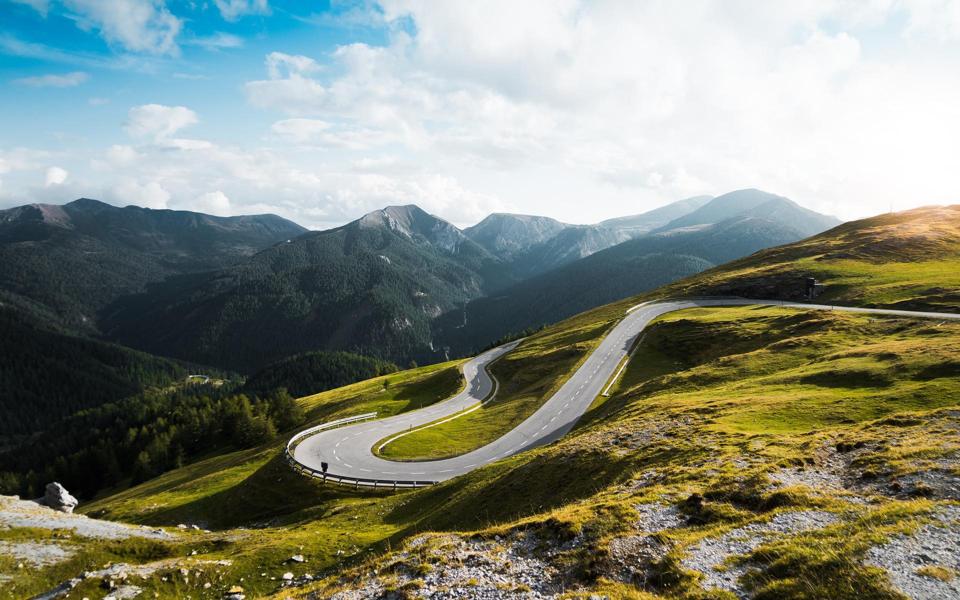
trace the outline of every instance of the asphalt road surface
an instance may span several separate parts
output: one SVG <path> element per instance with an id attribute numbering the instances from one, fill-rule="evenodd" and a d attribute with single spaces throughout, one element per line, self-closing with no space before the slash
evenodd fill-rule
<path id="1" fill-rule="evenodd" d="M 483 465 L 556 440 L 568 433 L 603 389 L 638 337 L 652 320 L 666 313 L 695 307 L 757 305 L 773 305 L 804 309 L 825 310 L 940 319 L 960 319 L 960 314 L 860 308 L 746 299 L 701 299 L 655 302 L 636 306 L 613 328 L 581 366 L 554 395 L 522 423 L 493 442 L 469 453 L 451 459 L 411 462 L 390 461 L 376 456 L 371 451 L 377 442 L 394 434 L 398 435 L 439 419 L 460 413 L 489 397 L 495 386 L 484 367 L 516 346 L 517 341 L 488 351 L 464 363 L 463 371 L 468 383 L 464 391 L 449 399 L 422 409 L 387 418 L 320 432 L 300 442 L 293 451 L 298 463 L 319 471 L 323 462 L 328 463 L 328 474 L 349 478 L 376 479 L 384 482 L 443 481 L 468 472 Z"/>

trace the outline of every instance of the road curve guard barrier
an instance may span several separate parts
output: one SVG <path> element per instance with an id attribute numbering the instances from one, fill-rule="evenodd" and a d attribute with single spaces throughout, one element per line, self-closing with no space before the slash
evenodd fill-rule
<path id="1" fill-rule="evenodd" d="M 284 453 L 287 463 L 295 470 L 304 475 L 340 485 L 352 486 L 356 488 L 365 487 L 380 489 L 415 488 L 435 485 L 437 481 L 415 480 L 390 480 L 349 477 L 316 470 L 298 461 L 294 455 L 295 448 L 302 440 L 318 432 L 376 418 L 377 412 L 371 412 L 328 422 L 309 428 L 293 436 L 286 445 Z"/>

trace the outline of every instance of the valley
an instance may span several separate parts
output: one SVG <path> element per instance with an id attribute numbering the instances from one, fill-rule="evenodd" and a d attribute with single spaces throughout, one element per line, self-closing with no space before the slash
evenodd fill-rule
<path id="1" fill-rule="evenodd" d="M 171 597 L 188 594 L 223 596 L 236 587 L 251 596 L 347 598 L 449 593 L 456 588 L 503 597 L 556 597 L 573 592 L 619 598 L 695 597 L 900 598 L 952 593 L 959 557 L 945 544 L 916 558 L 923 542 L 955 539 L 960 531 L 954 504 L 959 499 L 957 402 L 958 313 L 917 315 L 901 311 L 939 312 L 941 298 L 957 289 L 950 269 L 926 266 L 956 255 L 924 253 L 925 262 L 903 262 L 902 248 L 923 236 L 932 208 L 887 218 L 850 223 L 820 237 L 819 245 L 844 254 L 866 237 L 894 240 L 862 259 L 882 275 L 826 283 L 821 299 L 848 298 L 842 309 L 778 300 L 656 301 L 751 280 L 738 274 L 760 272 L 778 289 L 789 290 L 806 271 L 806 240 L 773 251 L 774 263 L 766 251 L 656 290 L 596 308 L 532 333 L 490 367 L 510 412 L 491 402 L 462 419 L 491 410 L 490 427 L 444 431 L 446 424 L 412 433 L 407 458 L 435 458 L 416 453 L 452 438 L 468 452 L 532 419 L 538 428 L 583 374 L 597 373 L 571 419 L 557 419 L 551 439 L 424 489 L 397 492 L 327 485 L 291 470 L 281 456 L 286 439 L 304 427 L 366 412 L 411 421 L 427 406 L 433 418 L 486 397 L 486 387 L 454 408 L 444 402 L 474 380 L 459 378 L 460 361 L 390 373 L 298 400 L 304 424 L 250 449 L 226 449 L 135 486 L 104 493 L 79 508 L 90 517 L 146 525 L 169 533 L 147 551 L 128 541 L 107 550 L 79 531 L 55 538 L 11 520 L 20 508 L 0 509 L 1 541 L 21 549 L 42 539 L 70 557 L 23 575 L 14 563 L 0 562 L 0 574 L 16 573 L 17 594 L 40 593 L 85 568 L 100 568 L 108 561 L 137 565 L 78 580 L 71 593 L 97 595 L 108 580 Z M 645 335 L 607 396 L 599 395 L 641 329 Z M 949 209 L 936 213 L 936 230 L 947 231 L 957 223 Z M 416 470 L 444 462 L 392 462 L 396 469 Z M 356 446 L 369 454 L 386 429 Z M 610 343 L 619 355 L 601 362 Z M 937 232 L 931 238 L 948 245 L 951 238 Z M 353 435 L 347 427 L 324 435 Z M 903 276 L 918 263 L 916 278 Z"/>
<path id="2" fill-rule="evenodd" d="M 956 174 L 960 117 L 960 0 L 770 2 L 570 0 L 201 0 L 0 0 L 0 600 L 960 600 L 960 188 Z"/>

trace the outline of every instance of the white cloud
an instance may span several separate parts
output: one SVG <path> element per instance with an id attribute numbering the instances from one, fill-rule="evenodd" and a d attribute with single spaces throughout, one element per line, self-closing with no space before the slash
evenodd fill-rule
<path id="1" fill-rule="evenodd" d="M 49 9 L 49 0 L 12 0 L 14 3 L 26 5 L 32 8 L 41 15 L 45 17 L 47 16 Z"/>
<path id="2" fill-rule="evenodd" d="M 198 46 L 210 50 L 217 50 L 242 47 L 244 42 L 241 37 L 231 34 L 223 32 L 215 32 L 214 34 L 203 37 L 196 37 L 184 42 L 189 45 Z"/>
<path id="3" fill-rule="evenodd" d="M 193 200 L 188 206 L 184 207 L 189 210 L 220 216 L 231 216 L 231 204 L 229 198 L 220 190 L 215 191 L 202 194 Z"/>
<path id="4" fill-rule="evenodd" d="M 367 143 L 340 147 L 392 152 L 403 160 L 425 164 L 492 197 L 503 197 L 518 208 L 582 222 L 642 210 L 685 195 L 755 186 L 792 196 L 803 203 L 850 218 L 878 212 L 906 193 L 920 205 L 959 195 L 943 157 L 957 155 L 947 141 L 960 135 L 960 117 L 949 106 L 960 93 L 960 52 L 926 44 L 950 42 L 956 0 L 902 0 L 745 3 L 707 0 L 683 5 L 565 0 L 496 1 L 470 4 L 406 0 L 385 0 L 370 13 L 390 24 L 390 41 L 381 46 L 359 43 L 342 45 L 322 63 L 301 56 L 302 69 L 267 59 L 267 78 L 246 83 L 251 104 L 290 116 L 270 128 L 276 139 L 325 149 L 362 131 Z M 906 38 L 886 33 L 900 26 Z"/>
<path id="5" fill-rule="evenodd" d="M 578 223 L 638 212 L 681 197 L 754 186 L 787 195 L 809 206 L 850 218 L 908 206 L 959 199 L 954 162 L 960 131 L 960 59 L 952 16 L 957 0 L 815 0 L 808 2 L 701 0 L 679 4 L 619 1 L 537 0 L 473 3 L 385 0 L 363 16 L 351 13 L 350 20 L 365 27 L 382 24 L 383 43 L 347 43 L 330 51 L 272 52 L 265 56 L 262 75 L 243 87 L 250 104 L 263 110 L 262 118 L 237 119 L 234 145 L 179 137 L 199 116 L 184 106 L 145 105 L 131 109 L 126 127 L 130 140 L 109 140 L 96 159 L 0 155 L 7 191 L 55 162 L 71 170 L 69 185 L 78 186 L 81 161 L 92 162 L 93 185 L 111 189 L 123 181 L 129 196 L 176 207 L 208 206 L 226 213 L 276 212 L 309 225 L 338 224 L 384 204 L 413 202 L 456 222 L 467 223 L 494 209 L 541 213 Z M 25 55 L 48 56 L 39 49 L 11 43 L 0 33 L 0 45 Z"/>
<path id="6" fill-rule="evenodd" d="M 166 140 L 176 132 L 186 127 L 198 123 L 198 118 L 195 112 L 184 106 L 168 106 L 156 104 L 148 104 L 131 108 L 128 114 L 128 118 L 124 127 L 126 132 L 133 137 L 142 138 L 152 137 L 156 141 Z"/>
<path id="7" fill-rule="evenodd" d="M 240 16 L 255 14 L 269 14 L 270 10 L 268 0 L 215 0 L 215 3 L 223 18 L 228 21 L 236 21 Z"/>
<path id="8" fill-rule="evenodd" d="M 281 139 L 287 141 L 298 143 L 304 143 L 313 141 L 323 136 L 328 134 L 332 126 L 328 122 L 315 119 L 293 118 L 275 122 L 271 127 L 271 131 Z"/>
<path id="9" fill-rule="evenodd" d="M 86 72 L 78 71 L 63 74 L 52 74 L 15 79 L 13 83 L 35 87 L 60 87 L 58 88 L 73 87 L 82 84 L 90 78 Z"/>
<path id="10" fill-rule="evenodd" d="M 112 145 L 107 149 L 105 157 L 110 165 L 120 167 L 132 164 L 137 160 L 143 156 L 134 149 L 134 148 L 128 145 Z"/>
<path id="11" fill-rule="evenodd" d="M 901 0 L 908 14 L 908 25 L 904 34 L 912 38 L 921 38 L 925 36 L 933 36 L 941 42 L 951 41 L 960 39 L 960 0 Z"/>
<path id="12" fill-rule="evenodd" d="M 124 178 L 105 191 L 107 201 L 120 206 L 130 205 L 131 204 L 147 208 L 160 209 L 167 208 L 171 195 L 159 182 L 153 181 L 142 183 L 132 178 Z"/>
<path id="13" fill-rule="evenodd" d="M 44 185 L 46 187 L 59 186 L 66 182 L 69 175 L 69 171 L 57 166 L 52 166 L 46 169 Z"/>
<path id="14" fill-rule="evenodd" d="M 106 41 L 130 51 L 154 54 L 176 54 L 178 50 L 176 39 L 182 27 L 182 21 L 169 12 L 163 0 L 63 0 L 63 4 L 74 13 L 78 26 L 86 30 L 97 30 Z"/>
<path id="15" fill-rule="evenodd" d="M 273 52 L 268 54 L 265 61 L 268 73 L 271 79 L 276 79 L 301 75 L 306 75 L 320 70 L 320 65 L 312 58 L 300 55 L 291 55 L 279 52 Z"/>
<path id="16" fill-rule="evenodd" d="M 27 148 L 15 148 L 7 150 L 0 148 L 0 174 L 22 171 L 27 171 L 40 168 L 43 161 L 51 155 L 46 151 Z"/>

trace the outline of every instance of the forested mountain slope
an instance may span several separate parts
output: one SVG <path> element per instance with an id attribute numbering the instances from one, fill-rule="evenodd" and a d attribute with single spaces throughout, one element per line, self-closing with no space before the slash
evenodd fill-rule
<path id="1" fill-rule="evenodd" d="M 432 347 L 431 320 L 443 313 L 504 283 L 505 276 L 501 261 L 446 222 L 410 205 L 379 210 L 340 228 L 308 234 L 266 250 L 234 266 L 206 274 L 171 279 L 150 289 L 148 294 L 129 298 L 114 306 L 104 326 L 108 335 L 124 344 L 156 353 L 246 371 L 254 370 L 280 358 L 312 350 L 345 350 L 389 360 L 435 361 L 444 357 L 440 349 Z"/>
<path id="2" fill-rule="evenodd" d="M 176 274 L 200 272 L 225 266 L 277 243 L 304 233 L 305 228 L 273 215 L 218 217 L 185 211 L 155 210 L 130 206 L 120 208 L 91 199 L 80 199 L 64 205 L 28 205 L 0 211 L 0 300 L 44 321 L 87 332 L 96 332 L 101 309 L 122 296 L 143 291 L 148 284 Z"/>
<path id="3" fill-rule="evenodd" d="M 622 243 L 518 284 L 491 296 L 472 301 L 463 309 L 444 316 L 438 323 L 440 339 L 459 353 L 482 347 L 484 336 L 499 336 L 558 321 L 583 310 L 658 287 L 759 250 L 801 239 L 804 235 L 786 222 L 748 214 L 729 218 L 721 222 L 648 234 Z"/>

